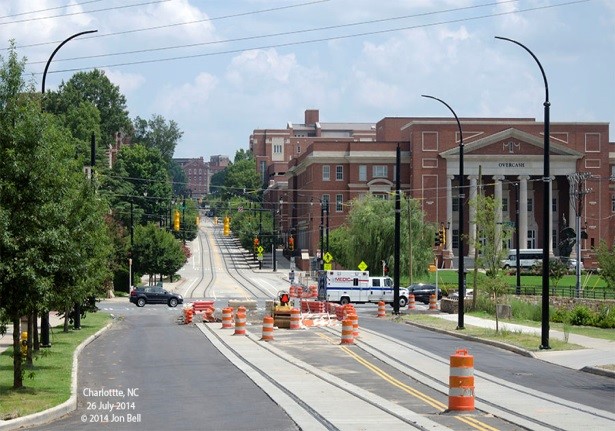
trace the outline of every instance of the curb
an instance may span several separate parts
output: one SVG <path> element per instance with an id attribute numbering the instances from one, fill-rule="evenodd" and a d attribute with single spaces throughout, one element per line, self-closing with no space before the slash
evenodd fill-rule
<path id="1" fill-rule="evenodd" d="M 82 350 L 111 326 L 115 322 L 110 322 L 105 326 L 82 342 L 75 350 L 73 354 L 73 364 L 71 374 L 71 394 L 68 400 L 59 405 L 46 410 L 29 415 L 7 421 L 1 421 L 0 426 L 0 430 L 12 430 L 23 429 L 27 427 L 38 426 L 60 418 L 77 409 L 77 387 L 78 365 L 78 357 Z"/>
<path id="2" fill-rule="evenodd" d="M 528 357 L 537 358 L 537 356 L 532 352 L 516 346 L 492 340 L 488 340 L 455 332 L 453 332 L 409 321 L 405 321 L 404 323 L 432 331 L 450 335 L 463 339 L 474 341 L 504 349 L 523 356 Z M 615 379 L 615 371 L 613 371 L 597 367 L 590 366 L 586 366 L 579 370 L 580 371 Z"/>

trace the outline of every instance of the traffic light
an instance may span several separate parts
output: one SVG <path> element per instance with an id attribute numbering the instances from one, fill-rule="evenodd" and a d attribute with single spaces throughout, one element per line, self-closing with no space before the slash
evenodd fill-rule
<path id="1" fill-rule="evenodd" d="M 228 236 L 230 233 L 230 219 L 229 217 L 225 217 L 223 223 L 223 234 L 224 236 Z"/>
<path id="2" fill-rule="evenodd" d="M 259 240 L 256 236 L 253 240 L 253 247 L 255 251 L 256 251 L 259 245 Z"/>
<path id="3" fill-rule="evenodd" d="M 180 229 L 180 212 L 177 210 L 175 210 L 174 215 L 174 231 L 178 232 Z"/>
<path id="4" fill-rule="evenodd" d="M 290 251 L 293 251 L 294 249 L 294 238 L 291 236 L 290 235 L 288 242 L 288 246 Z"/>
<path id="5" fill-rule="evenodd" d="M 438 233 L 439 237 L 439 243 L 443 245 L 445 244 L 445 228 L 442 226 L 439 231 Z"/>
<path id="6" fill-rule="evenodd" d="M 436 247 L 440 246 L 441 243 L 440 238 L 440 232 L 436 232 L 434 238 L 434 244 Z"/>

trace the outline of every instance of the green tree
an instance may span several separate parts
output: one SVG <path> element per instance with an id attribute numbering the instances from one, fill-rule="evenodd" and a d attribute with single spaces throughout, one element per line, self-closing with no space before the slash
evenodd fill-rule
<path id="1" fill-rule="evenodd" d="M 176 239 L 172 234 L 151 223 L 144 226 L 140 226 L 136 227 L 135 232 L 133 255 L 133 262 L 135 273 L 142 274 L 148 274 L 151 280 L 157 274 L 173 276 L 185 263 L 186 257 L 181 242 Z"/>
<path id="2" fill-rule="evenodd" d="M 606 242 L 602 240 L 596 250 L 597 257 L 600 269 L 600 275 L 605 281 L 609 289 L 615 289 L 615 251 L 612 247 L 610 248 L 608 247 Z"/>
<path id="3" fill-rule="evenodd" d="M 86 221 L 78 218 L 72 226 L 67 221 L 74 211 L 91 209 L 96 201 L 91 193 L 86 195 L 79 194 L 86 186 L 80 163 L 75 158 L 76 150 L 71 132 L 60 125 L 58 119 L 51 115 L 42 113 L 39 96 L 31 84 L 27 86 L 22 78 L 25 62 L 18 59 L 12 43 L 7 60 L 2 59 L 0 70 L 0 194 L 2 198 L 0 214 L 1 231 L 0 239 L 0 306 L 5 316 L 13 322 L 13 367 L 14 371 L 13 388 L 23 387 L 23 380 L 19 338 L 21 316 L 36 313 L 49 305 L 60 286 L 53 286 L 58 276 L 78 254 L 84 261 L 93 257 L 90 253 L 93 247 L 104 246 L 104 229 L 99 229 L 97 223 L 104 223 L 103 219 L 94 215 Z M 80 293 L 105 278 L 104 255 L 97 255 L 95 259 L 87 261 L 95 266 L 73 278 Z M 105 212 L 101 207 L 98 216 Z"/>
<path id="4" fill-rule="evenodd" d="M 495 304 L 496 330 L 496 332 L 499 332 L 499 310 L 500 298 L 506 294 L 508 287 L 507 283 L 500 275 L 494 276 L 486 277 L 483 283 L 483 287 L 486 293 L 490 295 L 493 300 Z M 477 295 L 476 290 L 473 294 L 473 297 Z"/>
<path id="5" fill-rule="evenodd" d="M 479 194 L 474 200 L 470 201 L 469 205 L 475 208 L 477 232 L 476 238 L 473 243 L 474 247 L 478 250 L 479 255 L 477 264 L 486 270 L 486 274 L 490 277 L 495 278 L 499 273 L 501 269 L 501 261 L 506 258 L 507 250 L 504 246 L 507 240 L 511 238 L 512 232 L 512 227 L 497 222 L 498 218 L 498 213 L 501 213 L 501 201 L 496 200 L 493 196 L 483 196 Z"/>
<path id="6" fill-rule="evenodd" d="M 134 129 L 133 142 L 139 143 L 149 148 L 157 148 L 163 157 L 167 162 L 171 161 L 177 144 L 183 135 L 176 122 L 172 120 L 166 121 L 164 117 L 154 114 L 149 121 L 136 116 L 133 125 Z"/>
<path id="7" fill-rule="evenodd" d="M 224 186 L 223 196 L 227 197 L 244 195 L 248 193 L 252 194 L 261 189 L 261 180 L 256 168 L 256 161 L 249 152 L 238 151 L 236 155 L 236 162 L 225 169 Z"/>
<path id="8" fill-rule="evenodd" d="M 393 264 L 394 246 L 394 224 L 395 213 L 393 200 L 384 200 L 367 194 L 351 201 L 350 211 L 344 225 L 330 233 L 330 252 L 338 263 L 346 268 L 355 268 L 362 260 L 367 264 L 370 271 L 378 273 L 381 267 L 381 261 L 386 260 L 391 271 L 396 271 Z M 410 266 L 409 262 L 412 257 L 412 272 L 417 276 L 426 274 L 428 266 L 433 260 L 432 246 L 434 227 L 422 222 L 423 215 L 414 199 L 408 203 L 405 197 L 402 197 L 401 207 L 410 207 L 407 213 L 402 212 L 401 222 L 400 255 L 400 274 L 407 274 Z M 409 238 L 408 231 L 412 237 L 412 256 L 409 253 Z M 409 220 L 411 224 L 410 230 L 408 226 Z"/>
<path id="9" fill-rule="evenodd" d="M 105 148 L 114 142 L 115 133 L 121 132 L 127 135 L 132 135 L 132 123 L 128 115 L 125 96 L 121 93 L 119 87 L 113 84 L 102 70 L 95 69 L 87 72 L 78 72 L 71 77 L 69 81 L 61 83 L 57 92 L 48 92 L 45 101 L 45 110 L 60 115 L 66 114 L 74 107 L 80 106 L 84 101 L 91 102 L 98 110 L 100 114 L 101 147 Z"/>

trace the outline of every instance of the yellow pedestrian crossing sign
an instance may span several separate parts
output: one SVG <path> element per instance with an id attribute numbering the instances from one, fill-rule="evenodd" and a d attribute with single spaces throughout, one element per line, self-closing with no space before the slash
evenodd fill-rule
<path id="1" fill-rule="evenodd" d="M 328 252 L 326 252 L 323 257 L 323 259 L 325 263 L 329 263 L 333 260 L 333 256 Z"/>
<path id="2" fill-rule="evenodd" d="M 326 271 L 331 271 L 332 269 L 332 264 L 330 263 L 326 263 L 323 265 L 323 269 Z"/>
<path id="3" fill-rule="evenodd" d="M 360 270 L 361 271 L 365 271 L 367 269 L 368 265 L 363 261 L 361 261 L 361 262 L 358 266 L 358 267 Z"/>
<path id="4" fill-rule="evenodd" d="M 262 246 L 259 246 L 257 249 L 258 253 L 261 254 L 263 253 L 264 249 Z"/>

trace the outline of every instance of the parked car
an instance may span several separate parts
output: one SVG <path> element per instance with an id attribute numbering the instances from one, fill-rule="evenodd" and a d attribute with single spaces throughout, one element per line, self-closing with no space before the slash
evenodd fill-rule
<path id="1" fill-rule="evenodd" d="M 560 258 L 567 266 L 568 270 L 572 272 L 576 271 L 576 267 L 577 261 L 575 258 L 570 258 L 562 257 Z M 580 269 L 584 271 L 584 266 L 582 260 L 580 263 Z"/>
<path id="2" fill-rule="evenodd" d="M 135 303 L 138 307 L 142 307 L 146 304 L 166 304 L 170 307 L 175 307 L 179 304 L 183 304 L 183 297 L 178 294 L 166 291 L 162 286 L 149 286 L 147 287 L 143 286 L 141 287 L 137 287 L 131 291 L 129 299 L 131 303 Z"/>
<path id="3" fill-rule="evenodd" d="M 460 292 L 456 291 L 447 296 L 451 299 L 458 300 L 459 298 L 459 293 Z M 467 298 L 472 298 L 473 294 L 473 289 L 466 289 L 466 293 L 464 299 Z"/>
<path id="4" fill-rule="evenodd" d="M 424 304 L 428 304 L 430 300 L 430 296 L 436 293 L 436 286 L 431 284 L 417 283 L 409 286 L 408 289 L 408 293 L 414 295 L 416 301 L 424 302 Z M 438 299 L 442 299 L 442 290 L 438 288 Z"/>

